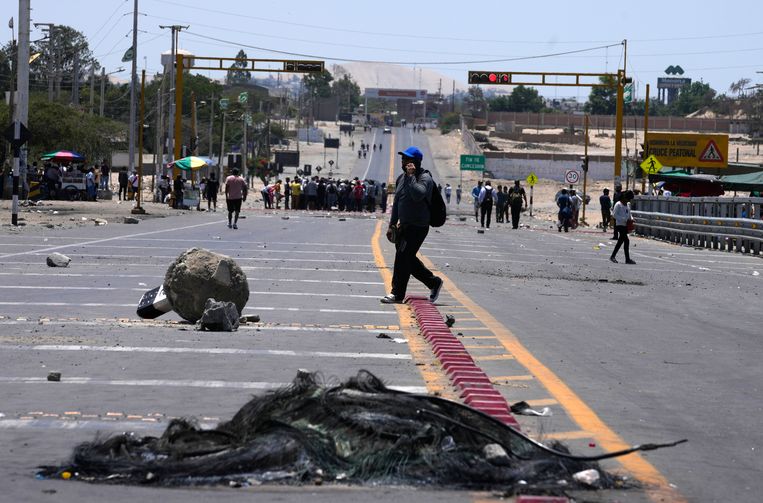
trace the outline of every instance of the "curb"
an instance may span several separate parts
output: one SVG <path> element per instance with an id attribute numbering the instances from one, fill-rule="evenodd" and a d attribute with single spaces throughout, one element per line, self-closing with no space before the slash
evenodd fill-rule
<path id="1" fill-rule="evenodd" d="M 495 388 L 487 375 L 475 363 L 468 351 L 446 325 L 440 312 L 426 297 L 408 296 L 405 301 L 412 308 L 422 334 L 429 344 L 445 372 L 465 403 L 473 408 L 490 415 L 519 431 L 520 426 L 511 413 L 509 404 L 499 391 Z"/>

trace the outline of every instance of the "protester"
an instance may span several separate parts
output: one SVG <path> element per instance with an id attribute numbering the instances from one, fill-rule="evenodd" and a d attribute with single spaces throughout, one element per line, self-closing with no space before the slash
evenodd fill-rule
<path id="1" fill-rule="evenodd" d="M 128 189 L 127 189 L 129 181 L 128 175 L 126 167 L 122 167 L 118 175 L 119 191 L 119 200 L 127 200 L 128 194 Z"/>
<path id="2" fill-rule="evenodd" d="M 290 209 L 291 187 L 291 182 L 289 177 L 287 177 L 283 186 L 284 196 L 284 209 Z"/>
<path id="3" fill-rule="evenodd" d="M 429 232 L 430 213 L 429 206 L 434 188 L 434 183 L 430 174 L 422 170 L 423 153 L 416 147 L 412 146 L 401 152 L 403 174 L 398 179 L 392 206 L 389 228 L 387 232 L 388 239 L 396 233 L 395 248 L 396 248 L 391 293 L 380 299 L 383 304 L 400 303 L 404 301 L 410 276 L 422 282 L 430 291 L 429 300 L 434 303 L 438 297 L 444 281 L 435 276 L 424 265 L 416 255 Z"/>
<path id="4" fill-rule="evenodd" d="M 614 205 L 613 214 L 615 221 L 615 230 L 618 235 L 618 240 L 610 257 L 610 261 L 617 263 L 616 255 L 622 245 L 624 252 L 626 260 L 626 264 L 637 264 L 630 258 L 629 251 L 628 222 L 631 218 L 629 204 L 632 200 L 634 196 L 633 192 L 629 190 L 623 193 L 619 201 Z"/>
<path id="5" fill-rule="evenodd" d="M 110 190 L 110 168 L 107 163 L 105 159 L 104 159 L 101 165 L 100 170 L 100 188 L 106 190 Z"/>
<path id="6" fill-rule="evenodd" d="M 382 213 L 386 213 L 387 209 L 388 200 L 389 192 L 388 187 L 386 183 L 382 183 L 381 188 L 381 198 L 380 205 L 382 212 Z"/>
<path id="7" fill-rule="evenodd" d="M 296 210 L 300 208 L 300 203 L 302 191 L 302 186 L 299 178 L 295 177 L 290 186 L 290 190 L 292 202 L 291 209 Z"/>
<path id="8" fill-rule="evenodd" d="M 524 208 L 526 209 L 528 204 L 527 201 L 525 189 L 520 186 L 520 180 L 515 180 L 514 185 L 508 192 L 508 203 L 511 213 L 512 229 L 518 229 L 519 225 L 520 215 L 524 201 Z"/>
<path id="9" fill-rule="evenodd" d="M 620 201 L 623 193 L 622 190 L 622 185 L 618 183 L 615 186 L 615 190 L 612 199 L 613 205 Z M 610 239 L 614 240 L 618 240 L 618 233 L 617 226 L 613 226 L 614 235 Z"/>
<path id="10" fill-rule="evenodd" d="M 204 195 L 207 202 L 208 211 L 212 211 L 216 212 L 217 206 L 217 195 L 219 191 L 219 182 L 216 177 L 216 173 L 212 172 L 210 176 L 206 186 L 206 191 Z"/>
<path id="11" fill-rule="evenodd" d="M 502 185 L 499 184 L 496 188 L 495 195 L 496 223 L 503 223 L 504 208 L 507 204 L 507 194 L 504 193 Z"/>
<path id="12" fill-rule="evenodd" d="M 225 191 L 226 203 L 228 214 L 228 228 L 238 229 L 237 224 L 242 202 L 246 200 L 247 192 L 247 182 L 240 176 L 240 172 L 238 168 L 233 168 L 231 175 L 226 178 L 225 183 Z"/>
<path id="13" fill-rule="evenodd" d="M 173 192 L 174 198 L 173 209 L 183 209 L 184 189 L 184 181 L 181 174 L 178 174 L 173 182 Z"/>
<path id="14" fill-rule="evenodd" d="M 578 227 L 579 223 L 579 216 L 580 208 L 582 204 L 582 199 L 577 193 L 575 189 L 570 189 L 569 195 L 572 211 L 571 222 L 571 226 L 574 230 Z"/>
<path id="15" fill-rule="evenodd" d="M 95 173 L 94 168 L 90 168 L 87 172 L 85 177 L 86 185 L 86 190 L 87 196 L 89 201 L 95 201 L 97 196 L 97 187 Z"/>
<path id="16" fill-rule="evenodd" d="M 490 228 L 492 210 L 495 197 L 494 191 L 489 180 L 486 181 L 479 194 L 478 199 L 480 210 L 480 223 L 482 228 Z"/>
<path id="17" fill-rule="evenodd" d="M 462 196 L 462 186 L 460 185 L 459 184 L 456 190 L 456 201 L 457 205 L 460 205 L 461 200 Z"/>
<path id="18" fill-rule="evenodd" d="M 605 188 L 602 195 L 600 196 L 599 201 L 601 210 L 602 224 L 602 228 L 603 232 L 607 232 L 607 230 L 610 220 L 611 216 L 612 202 L 609 195 L 609 189 Z"/>
<path id="19" fill-rule="evenodd" d="M 557 199 L 557 205 L 559 209 L 558 216 L 558 223 L 557 225 L 560 233 L 563 227 L 567 233 L 571 224 L 572 212 L 571 201 L 568 195 L 567 189 L 562 189 L 560 194 Z"/>
<path id="20" fill-rule="evenodd" d="M 479 198 L 482 188 L 483 183 L 481 179 L 476 186 L 472 189 L 471 194 L 473 198 L 474 211 L 475 217 L 475 221 L 479 222 L 479 213 L 480 205 Z"/>
<path id="21" fill-rule="evenodd" d="M 445 191 L 445 196 L 446 202 L 449 206 L 451 200 L 452 188 L 450 184 L 446 182 Z"/>

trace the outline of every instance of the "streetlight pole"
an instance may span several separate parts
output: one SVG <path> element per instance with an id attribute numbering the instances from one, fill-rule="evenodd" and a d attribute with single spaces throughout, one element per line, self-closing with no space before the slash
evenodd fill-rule
<path id="1" fill-rule="evenodd" d="M 138 0 L 134 0 L 132 43 L 131 75 L 129 127 L 128 135 L 129 161 L 129 171 L 132 172 L 135 167 L 135 143 L 136 109 L 136 91 L 137 69 L 137 39 L 138 17 Z"/>

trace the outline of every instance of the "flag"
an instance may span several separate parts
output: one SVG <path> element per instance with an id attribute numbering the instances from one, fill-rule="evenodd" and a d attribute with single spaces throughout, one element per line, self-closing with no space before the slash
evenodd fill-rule
<path id="1" fill-rule="evenodd" d="M 132 47 L 130 47 L 124 54 L 121 60 L 123 62 L 125 62 L 132 61 L 134 57 L 134 52 Z"/>

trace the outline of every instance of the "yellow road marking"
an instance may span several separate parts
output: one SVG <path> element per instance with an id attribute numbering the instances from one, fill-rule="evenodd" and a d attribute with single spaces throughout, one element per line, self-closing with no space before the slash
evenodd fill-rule
<path id="1" fill-rule="evenodd" d="M 464 348 L 467 349 L 502 349 L 503 347 L 504 346 L 486 345 L 481 345 L 477 344 L 475 345 L 465 345 Z"/>
<path id="2" fill-rule="evenodd" d="M 491 379 L 494 383 L 497 381 L 509 381 L 532 380 L 535 378 L 531 375 L 517 375 L 513 376 L 506 376 L 492 377 Z"/>
<path id="3" fill-rule="evenodd" d="M 475 356 L 473 359 L 476 361 L 488 361 L 511 360 L 516 358 L 512 355 L 506 354 L 497 355 Z"/>
<path id="4" fill-rule="evenodd" d="M 544 433 L 542 436 L 544 440 L 569 440 L 584 439 L 588 439 L 592 438 L 592 433 L 585 431 L 572 431 L 570 432 L 566 432 Z"/>
<path id="5" fill-rule="evenodd" d="M 529 351 L 511 331 L 459 289 L 443 272 L 439 270 L 438 275 L 444 282 L 445 289 L 459 302 L 466 307 L 490 329 L 508 352 L 515 356 L 549 392 L 565 410 L 570 417 L 582 430 L 592 432 L 593 437 L 603 450 L 610 452 L 631 447 L 624 440 L 599 418 L 597 414 L 564 382 Z M 638 452 L 616 459 L 621 465 L 640 481 L 653 487 L 645 490 L 653 501 L 686 501 L 677 490 L 671 488 L 666 478 Z M 437 269 L 426 256 L 420 254 L 420 259 L 429 269 Z"/>

